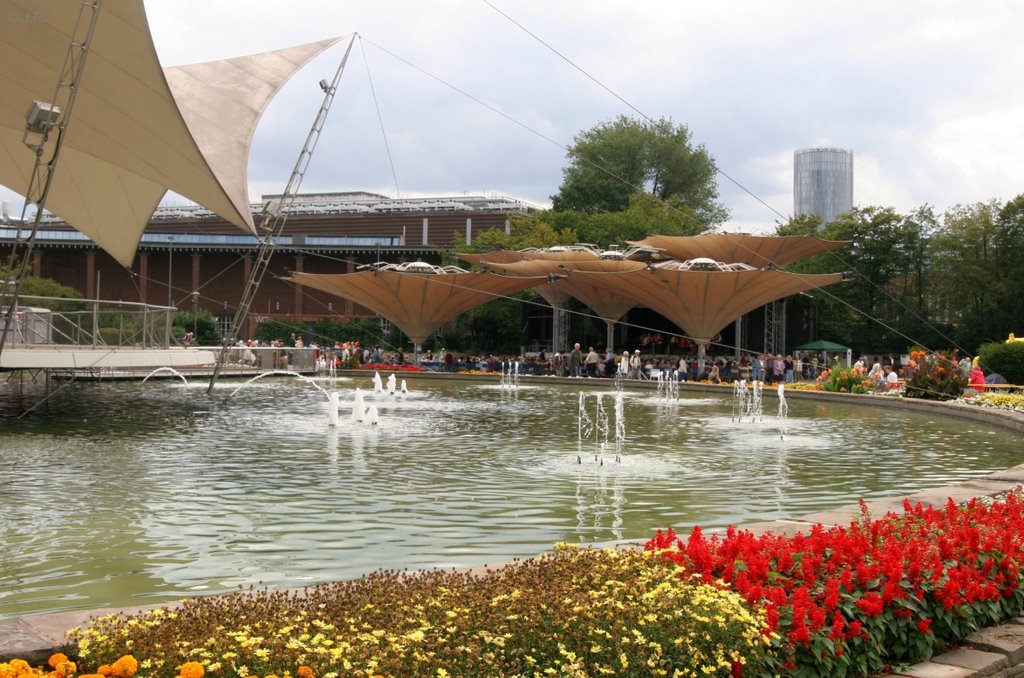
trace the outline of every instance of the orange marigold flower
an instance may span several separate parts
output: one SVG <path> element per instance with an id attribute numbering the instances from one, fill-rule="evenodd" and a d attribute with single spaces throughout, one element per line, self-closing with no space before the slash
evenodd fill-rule
<path id="1" fill-rule="evenodd" d="M 297 675 L 301 678 L 313 678 L 314 674 L 313 670 L 308 666 L 303 665 L 298 667 L 297 671 Z"/>
<path id="2" fill-rule="evenodd" d="M 112 675 L 121 678 L 132 678 L 138 670 L 138 661 L 131 655 L 124 655 L 115 662 L 112 667 L 113 670 Z"/>
<path id="3" fill-rule="evenodd" d="M 48 665 L 52 668 L 56 668 L 60 664 L 68 661 L 68 657 L 63 653 L 55 653 L 48 659 Z"/>
<path id="4" fill-rule="evenodd" d="M 111 666 L 105 664 L 97 667 L 97 673 L 103 676 L 108 677 L 112 675 L 113 670 Z"/>
<path id="5" fill-rule="evenodd" d="M 184 664 L 178 668 L 179 674 L 179 678 L 203 678 L 205 671 L 203 665 L 198 662 L 192 661 Z"/>
<path id="6" fill-rule="evenodd" d="M 54 666 L 54 670 L 47 675 L 53 678 L 68 678 L 75 675 L 77 668 L 75 663 L 66 659 L 59 662 Z"/>

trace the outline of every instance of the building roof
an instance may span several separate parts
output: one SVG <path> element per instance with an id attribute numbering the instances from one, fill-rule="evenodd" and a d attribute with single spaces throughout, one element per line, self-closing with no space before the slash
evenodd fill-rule
<path id="1" fill-rule="evenodd" d="M 249 148 L 256 125 L 273 95 L 305 63 L 341 39 L 335 38 L 281 50 L 232 59 L 163 69 L 158 61 L 141 0 L 106 0 L 101 7 L 70 117 L 59 121 L 66 129 L 45 208 L 84 233 L 126 267 L 131 264 L 143 229 L 166 191 L 171 190 L 206 207 L 241 229 L 255 231 L 248 195 L 247 172 Z M 35 0 L 0 0 L 0 12 L 7 20 L 0 22 L 0 121 L 0 183 L 27 195 L 36 155 L 23 143 L 26 110 L 34 100 L 52 104 L 82 3 Z"/>

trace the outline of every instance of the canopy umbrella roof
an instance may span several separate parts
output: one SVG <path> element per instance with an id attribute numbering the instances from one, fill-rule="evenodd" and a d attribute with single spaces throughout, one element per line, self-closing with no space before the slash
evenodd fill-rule
<path id="1" fill-rule="evenodd" d="M 778 270 L 759 270 L 743 264 L 722 264 L 704 258 L 683 262 L 671 261 L 648 265 L 640 262 L 607 260 L 569 262 L 545 261 L 528 261 L 505 264 L 490 264 L 488 268 L 510 275 L 565 275 L 555 285 L 564 287 L 608 322 L 614 322 L 633 306 L 642 305 L 655 311 L 674 323 L 698 343 L 706 343 L 736 318 L 766 303 L 809 289 L 814 289 L 839 282 L 842 274 L 796 274 Z"/>
<path id="2" fill-rule="evenodd" d="M 676 324 L 699 344 L 708 342 L 721 330 L 744 314 L 764 304 L 809 289 L 814 289 L 840 282 L 843 274 L 797 274 L 779 270 L 715 270 L 684 268 L 685 262 L 670 261 L 657 264 L 652 267 L 600 278 L 602 283 L 625 294 L 634 294 L 643 304 Z M 593 273 L 579 271 L 569 276 L 595 277 Z"/>
<path id="3" fill-rule="evenodd" d="M 583 303 L 609 324 L 616 322 L 639 302 L 635 295 L 608 287 L 599 279 L 580 278 L 572 275 L 571 271 L 585 269 L 597 275 L 613 276 L 624 270 L 643 269 L 644 263 L 632 261 L 595 259 L 574 261 L 564 261 L 541 259 L 500 264 L 488 263 L 488 270 L 511 276 L 522 276 L 540 280 L 549 280 L 554 283 L 549 287 L 554 290 L 563 290 Z M 537 286 L 536 290 L 544 296 L 548 288 Z"/>
<path id="4" fill-rule="evenodd" d="M 455 256 L 461 260 L 474 265 L 479 265 L 489 269 L 492 264 L 502 264 L 518 262 L 530 259 L 530 254 L 540 250 L 496 250 L 488 253 L 455 253 Z M 532 288 L 554 308 L 565 308 L 569 300 L 573 295 L 563 287 L 547 284 L 538 284 Z M 546 275 L 546 273 L 537 273 L 537 275 Z"/>
<path id="5" fill-rule="evenodd" d="M 377 269 L 344 274 L 314 274 L 294 272 L 286 279 L 354 302 L 371 310 L 395 324 L 417 345 L 423 344 L 435 330 L 463 312 L 493 299 L 528 288 L 544 281 L 536 279 L 504 277 L 488 273 L 467 272 L 456 267 L 436 267 L 418 262 L 411 265 L 396 266 L 386 265 Z"/>
<path id="6" fill-rule="evenodd" d="M 824 340 L 817 340 L 795 347 L 794 350 L 805 351 L 845 352 L 845 351 L 849 350 L 849 347 L 833 342 Z"/>
<path id="7" fill-rule="evenodd" d="M 546 248 L 529 248 L 518 250 L 496 250 L 484 253 L 454 253 L 457 258 L 472 264 L 497 263 L 509 263 L 526 260 L 587 261 L 602 259 L 617 260 L 637 260 L 644 261 L 660 256 L 661 252 L 658 248 L 641 245 L 635 245 L 624 250 L 613 247 L 605 251 L 595 245 L 581 244 L 565 246 L 554 246 Z"/>
<path id="8" fill-rule="evenodd" d="M 242 229 L 255 232 L 248 194 L 247 171 L 249 148 L 257 122 L 274 94 L 299 68 L 341 38 L 234 59 L 165 69 L 159 63 L 141 0 L 106 0 L 101 6 L 71 115 L 66 121 L 66 131 L 45 208 L 81 231 L 125 266 L 130 265 L 142 233 L 164 193 L 169 189 L 206 207 Z M 2 16 L 40 17 L 40 21 L 0 21 L 0 157 L 0 183 L 26 195 L 36 156 L 23 142 L 26 112 L 32 101 L 52 102 L 81 3 L 38 0 L 0 0 Z"/>
<path id="9" fill-rule="evenodd" d="M 709 233 L 696 236 L 676 236 L 654 235 L 629 244 L 661 249 L 665 257 L 683 261 L 698 258 L 709 258 L 721 262 L 745 263 L 762 269 L 768 266 L 783 267 L 814 255 L 848 246 L 849 241 L 831 241 L 812 236 L 764 236 L 730 233 Z"/>
<path id="10" fill-rule="evenodd" d="M 455 253 L 456 257 L 466 262 L 496 270 L 495 264 L 508 264 L 522 261 L 553 262 L 563 266 L 570 262 L 611 261 L 645 261 L 661 254 L 657 248 L 642 246 L 634 246 L 623 250 L 614 248 L 603 251 L 595 245 L 585 244 L 543 248 L 528 248 L 520 250 L 497 250 L 483 254 Z M 570 298 L 575 297 L 593 310 L 607 322 L 612 324 L 636 304 L 632 300 L 622 298 L 603 289 L 583 284 L 578 285 L 574 283 L 539 285 L 532 288 L 554 308 L 565 308 Z M 510 268 L 507 272 L 511 275 L 548 275 L 560 271 L 557 267 L 541 265 L 533 268 L 528 267 Z M 596 270 L 604 270 L 608 267 L 601 266 Z M 525 273 L 532 270 L 536 273 Z"/>

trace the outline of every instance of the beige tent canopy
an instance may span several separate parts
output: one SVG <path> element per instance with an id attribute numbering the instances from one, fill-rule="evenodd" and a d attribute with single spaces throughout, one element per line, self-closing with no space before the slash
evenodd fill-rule
<path id="1" fill-rule="evenodd" d="M 350 300 L 373 311 L 394 323 L 418 346 L 424 343 L 434 330 L 450 321 L 463 312 L 488 301 L 537 285 L 544 281 L 533 278 L 504 277 L 487 273 L 471 273 L 455 267 L 438 267 L 419 262 L 409 264 L 387 265 L 377 269 L 345 274 L 314 274 L 294 272 L 287 280 Z"/>
<path id="2" fill-rule="evenodd" d="M 606 260 L 562 262 L 552 261 L 528 261 L 488 265 L 489 269 L 509 275 L 542 276 L 553 274 L 566 276 L 556 282 L 609 323 L 615 322 L 631 308 L 639 305 L 652 309 L 674 323 L 699 344 L 706 344 L 721 330 L 742 315 L 766 303 L 806 290 L 831 285 L 841 280 L 841 274 L 796 274 L 778 270 L 759 270 L 744 264 L 727 265 L 701 258 L 685 262 L 671 261 L 650 265 L 634 261 Z"/>
<path id="3" fill-rule="evenodd" d="M 545 248 L 529 248 L 518 250 L 496 250 L 484 253 L 455 253 L 456 257 L 471 264 L 508 263 L 526 260 L 553 260 L 561 262 L 572 261 L 588 261 L 600 259 L 635 260 L 644 261 L 662 256 L 658 248 L 641 245 L 631 247 L 626 250 L 616 249 L 602 250 L 595 245 L 583 244 L 566 246 L 556 246 Z"/>
<path id="4" fill-rule="evenodd" d="M 593 259 L 589 260 L 565 261 L 539 259 L 504 264 L 488 263 L 488 270 L 511 276 L 522 276 L 546 281 L 550 275 L 558 276 L 550 287 L 563 290 L 583 303 L 609 324 L 613 324 L 632 308 L 640 303 L 635 295 L 627 291 L 616 289 L 604 283 L 604 277 L 613 277 L 623 271 L 645 268 L 643 263 L 630 261 Z M 594 278 L 585 278 L 572 275 L 572 271 L 587 270 L 595 274 Z M 534 288 L 544 296 L 544 287 L 538 286 Z"/>
<path id="5" fill-rule="evenodd" d="M 252 56 L 167 69 L 160 68 L 141 0 L 105 0 L 102 5 L 45 208 L 79 229 L 126 267 L 132 262 L 140 237 L 158 203 L 168 189 L 200 204 L 243 229 L 255 232 L 247 187 L 248 152 L 256 124 L 273 95 L 302 65 L 341 39 L 336 38 Z M 81 3 L 38 0 L 0 0 L 0 92 L 0 183 L 26 195 L 35 158 L 33 151 L 23 144 L 26 112 L 33 101 L 52 102 Z"/>
<path id="6" fill-rule="evenodd" d="M 769 266 L 782 267 L 824 252 L 849 246 L 849 241 L 831 241 L 812 236 L 764 236 L 730 233 L 708 233 L 696 236 L 674 236 L 654 235 L 629 244 L 657 248 L 663 251 L 663 257 L 683 261 L 701 258 L 709 258 L 719 262 L 748 264 L 757 268 L 764 268 Z"/>
<path id="7" fill-rule="evenodd" d="M 579 277 L 607 287 L 623 295 L 632 295 L 643 305 L 657 312 L 678 326 L 699 345 L 706 344 L 719 332 L 737 318 L 762 305 L 806 290 L 819 288 L 839 282 L 842 274 L 798 274 L 777 270 L 737 269 L 733 270 L 686 268 L 687 262 L 671 261 L 610 276 L 581 270 L 569 273 L 570 278 Z"/>

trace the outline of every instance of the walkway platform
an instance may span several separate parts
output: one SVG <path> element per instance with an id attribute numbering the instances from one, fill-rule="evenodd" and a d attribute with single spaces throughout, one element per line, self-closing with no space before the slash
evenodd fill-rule
<path id="1" fill-rule="evenodd" d="M 0 355 L 0 370 L 75 370 L 124 369 L 170 367 L 212 367 L 217 359 L 215 350 L 196 348 L 143 349 L 128 347 L 92 347 L 49 345 L 19 345 L 12 347 L 5 347 Z"/>

